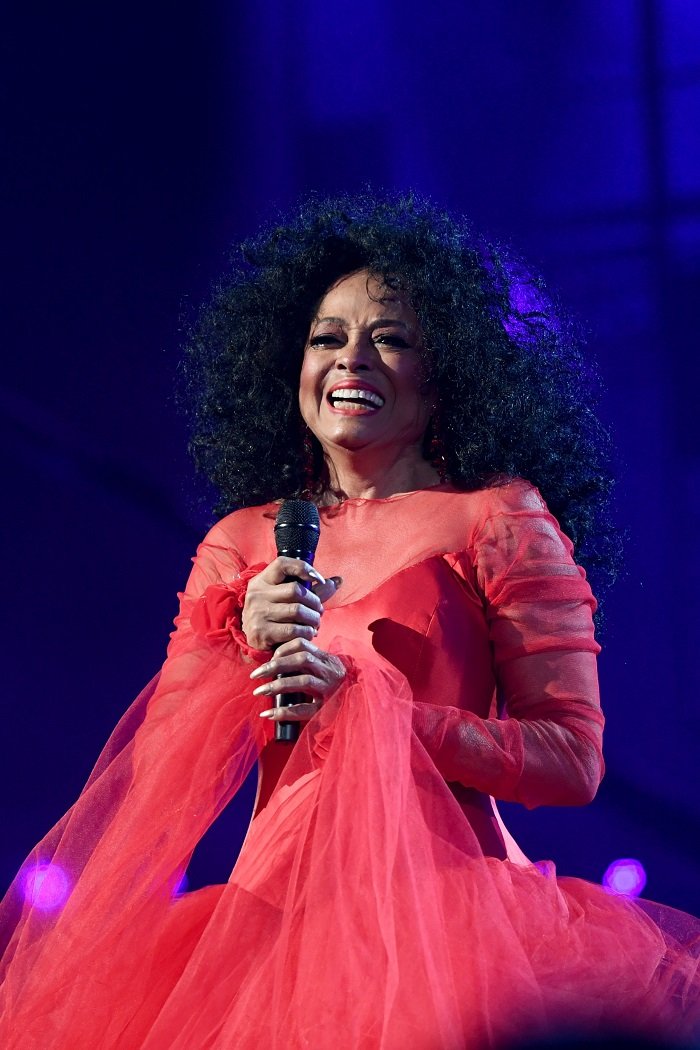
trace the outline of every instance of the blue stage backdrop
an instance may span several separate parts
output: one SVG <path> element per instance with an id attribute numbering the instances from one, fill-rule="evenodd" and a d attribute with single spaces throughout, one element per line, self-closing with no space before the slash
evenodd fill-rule
<path id="1" fill-rule="evenodd" d="M 515 243 L 585 324 L 606 386 L 602 412 L 616 434 L 620 479 L 617 514 L 628 533 L 624 576 L 608 603 L 601 671 L 607 730 L 607 775 L 596 801 L 584 810 L 504 808 L 509 825 L 529 856 L 554 859 L 562 872 L 599 880 L 615 858 L 637 858 L 646 868 L 649 897 L 700 913 L 700 793 L 697 780 L 699 737 L 700 483 L 698 308 L 700 259 L 700 6 L 690 0 L 475 0 L 408 6 L 404 0 L 220 3 L 185 5 L 77 4 L 16 7 L 4 23 L 1 64 L 9 107 L 2 226 L 7 268 L 2 283 L 2 447 L 5 454 L 3 728 L 0 788 L 3 811 L 0 880 L 8 882 L 27 852 L 76 797 L 113 723 L 160 664 L 188 561 L 211 519 L 186 457 L 184 428 L 172 400 L 180 315 L 202 298 L 225 262 L 228 245 L 309 189 L 413 188 L 471 216 L 480 229 Z M 236 801 L 199 848 L 190 873 L 191 885 L 226 879 L 247 823 L 246 805 Z"/>

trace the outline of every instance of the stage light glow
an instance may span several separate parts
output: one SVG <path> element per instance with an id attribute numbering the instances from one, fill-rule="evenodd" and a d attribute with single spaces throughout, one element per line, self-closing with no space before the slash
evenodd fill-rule
<path id="1" fill-rule="evenodd" d="M 511 283 L 508 293 L 510 299 L 511 311 L 503 322 L 507 333 L 524 345 L 539 337 L 542 331 L 538 327 L 544 317 L 548 315 L 547 327 L 558 329 L 559 325 L 541 288 L 526 272 L 511 268 L 509 275 Z"/>
<path id="2" fill-rule="evenodd" d="M 183 895 L 188 891 L 189 885 L 189 880 L 186 872 L 184 872 L 178 882 L 177 882 L 173 891 L 173 897 L 179 897 Z"/>
<path id="3" fill-rule="evenodd" d="M 66 902 L 70 889 L 70 884 L 67 874 L 59 865 L 51 863 L 36 863 L 26 868 L 23 874 L 22 888 L 25 900 L 38 909 L 48 911 L 60 908 Z"/>
<path id="4" fill-rule="evenodd" d="M 607 868 L 602 880 L 603 887 L 607 892 L 630 897 L 636 897 L 640 895 L 646 884 L 647 880 L 646 872 L 641 862 L 633 858 L 622 858 L 612 862 Z"/>

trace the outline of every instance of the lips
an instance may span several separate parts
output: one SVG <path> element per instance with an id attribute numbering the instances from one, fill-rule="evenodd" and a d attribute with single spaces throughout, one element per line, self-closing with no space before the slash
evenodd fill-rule
<path id="1" fill-rule="evenodd" d="M 369 383 L 353 381 L 343 381 L 334 385 L 327 394 L 327 400 L 332 410 L 347 414 L 372 414 L 379 411 L 385 403 L 385 397 Z"/>

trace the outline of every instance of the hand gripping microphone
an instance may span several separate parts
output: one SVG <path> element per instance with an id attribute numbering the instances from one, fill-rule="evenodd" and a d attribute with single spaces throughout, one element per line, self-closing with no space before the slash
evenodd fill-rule
<path id="1" fill-rule="evenodd" d="M 320 526 L 319 515 L 316 505 L 309 501 L 298 499 L 290 499 L 283 502 L 277 515 L 274 531 L 278 556 L 300 559 L 312 565 L 318 543 Z M 299 735 L 299 722 L 275 722 L 275 741 L 295 741 Z M 308 698 L 303 694 L 288 693 L 275 695 L 275 706 L 279 707 L 308 702 Z M 309 590 L 310 583 L 291 576 L 284 581 L 300 583 Z"/>

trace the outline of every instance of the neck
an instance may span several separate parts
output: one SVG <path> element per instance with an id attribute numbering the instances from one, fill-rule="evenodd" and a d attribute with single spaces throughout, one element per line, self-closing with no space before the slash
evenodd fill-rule
<path id="1" fill-rule="evenodd" d="M 430 487 L 439 483 L 440 478 L 436 469 L 424 459 L 418 446 L 408 446 L 397 452 L 386 453 L 376 450 L 366 453 L 341 449 L 326 450 L 326 460 L 329 472 L 331 491 L 342 493 L 345 498 L 383 499 L 396 494 Z"/>

